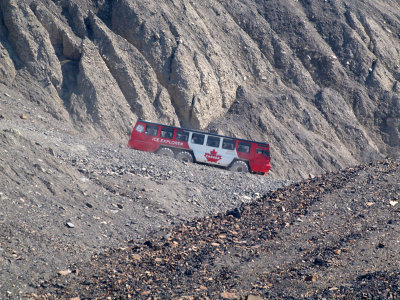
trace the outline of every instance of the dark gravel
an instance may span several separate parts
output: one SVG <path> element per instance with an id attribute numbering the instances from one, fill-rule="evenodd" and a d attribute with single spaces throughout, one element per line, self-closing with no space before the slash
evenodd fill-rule
<path id="1" fill-rule="evenodd" d="M 70 274 L 56 276 L 41 285 L 40 293 L 47 298 L 78 297 L 82 299 L 107 298 L 115 299 L 142 298 L 229 299 L 259 297 L 272 299 L 281 298 L 297 299 L 366 298 L 397 299 L 399 294 L 400 228 L 399 210 L 400 188 L 400 161 L 386 160 L 325 175 L 270 192 L 253 202 L 242 204 L 239 209 L 208 217 L 193 220 L 165 230 L 162 237 L 148 236 L 148 240 L 139 243 L 134 241 L 122 247 L 93 256 L 89 263 L 72 265 Z"/>

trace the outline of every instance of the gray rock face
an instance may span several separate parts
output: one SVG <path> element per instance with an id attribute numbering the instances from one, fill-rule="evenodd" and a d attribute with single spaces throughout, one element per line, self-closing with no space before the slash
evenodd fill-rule
<path id="1" fill-rule="evenodd" d="M 225 134 L 270 142 L 272 151 L 272 176 L 298 178 L 389 155 L 398 157 L 400 153 L 400 79 L 399 4 L 395 0 L 362 2 L 353 0 L 343 1 L 208 1 L 95 1 L 1 0 L 0 5 L 0 83 L 16 90 L 43 110 L 62 122 L 74 125 L 78 130 L 126 143 L 133 123 L 139 118 L 174 125 L 211 130 Z"/>

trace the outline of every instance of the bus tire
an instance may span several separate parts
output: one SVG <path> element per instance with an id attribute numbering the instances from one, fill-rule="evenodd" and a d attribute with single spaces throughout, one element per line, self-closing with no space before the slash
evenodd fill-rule
<path id="1" fill-rule="evenodd" d="M 176 156 L 176 160 L 177 159 L 184 162 L 193 162 L 193 157 L 191 153 L 187 151 L 183 151 L 179 152 Z"/>
<path id="2" fill-rule="evenodd" d="M 175 157 L 174 156 L 174 155 L 173 151 L 169 148 L 163 148 L 165 147 L 158 149 L 156 153 L 161 156 Z"/>
<path id="3" fill-rule="evenodd" d="M 247 173 L 249 170 L 248 166 L 245 162 L 241 161 L 236 161 L 234 162 L 233 162 L 229 169 L 234 172 Z"/>

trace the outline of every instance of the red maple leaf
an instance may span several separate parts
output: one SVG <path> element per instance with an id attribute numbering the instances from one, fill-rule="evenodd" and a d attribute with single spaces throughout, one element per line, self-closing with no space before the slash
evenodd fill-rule
<path id="1" fill-rule="evenodd" d="M 221 155 L 217 155 L 217 150 L 216 152 L 214 148 L 210 153 L 206 153 L 205 156 L 207 160 L 207 161 L 211 162 L 216 163 L 222 158 Z"/>

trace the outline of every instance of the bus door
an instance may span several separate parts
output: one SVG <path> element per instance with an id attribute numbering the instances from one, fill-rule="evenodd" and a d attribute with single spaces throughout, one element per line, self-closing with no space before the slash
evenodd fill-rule
<path id="1" fill-rule="evenodd" d="M 223 138 L 221 148 L 222 157 L 221 161 L 221 165 L 226 166 L 230 165 L 230 164 L 234 159 L 238 157 L 235 147 L 236 141 L 232 139 L 228 138 Z"/>
<path id="2" fill-rule="evenodd" d="M 251 143 L 243 141 L 238 141 L 236 150 L 237 150 L 238 157 L 243 160 L 249 161 L 250 157 Z"/>
<path id="3" fill-rule="evenodd" d="M 207 135 L 206 138 L 203 157 L 204 161 L 211 164 L 222 165 L 223 157 L 221 150 L 221 143 L 222 138 L 220 137 L 215 136 L 211 135 Z"/>
<path id="4" fill-rule="evenodd" d="M 205 140 L 205 134 L 203 134 L 191 132 L 190 134 L 188 143 L 190 148 L 193 152 L 194 157 L 197 162 L 206 162 L 206 160 L 204 156 L 205 152 L 205 148 L 204 144 Z"/>

